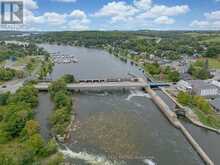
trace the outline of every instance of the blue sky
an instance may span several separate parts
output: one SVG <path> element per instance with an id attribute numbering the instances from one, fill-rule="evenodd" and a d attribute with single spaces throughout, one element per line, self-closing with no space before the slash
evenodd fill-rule
<path id="1" fill-rule="evenodd" d="M 220 30 L 220 0 L 24 0 L 25 8 L 24 15 L 25 23 L 22 29 L 29 30 L 42 30 L 46 31 L 69 30 L 136 30 L 141 29 L 164 30 Z"/>

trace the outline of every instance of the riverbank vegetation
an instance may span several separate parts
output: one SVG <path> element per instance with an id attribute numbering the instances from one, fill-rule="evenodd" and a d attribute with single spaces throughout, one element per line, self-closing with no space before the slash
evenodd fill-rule
<path id="1" fill-rule="evenodd" d="M 24 76 L 24 72 L 8 68 L 0 68 L 0 82 L 8 81 L 13 79 L 14 78 L 23 78 Z"/>
<path id="2" fill-rule="evenodd" d="M 64 78 L 60 78 L 59 80 L 52 82 L 52 83 L 49 88 L 49 92 L 51 97 L 55 104 L 55 109 L 52 115 L 51 116 L 50 120 L 52 128 L 52 132 L 57 135 L 64 136 L 66 132 L 66 130 L 69 124 L 70 124 L 72 112 L 72 107 L 73 101 L 72 103 L 72 98 L 71 94 L 67 91 L 66 84 L 67 83 Z"/>
<path id="3" fill-rule="evenodd" d="M 29 75 L 33 72 L 38 69 L 39 66 L 42 61 L 42 58 L 46 58 L 46 60 L 49 56 L 49 54 L 42 48 L 40 48 L 36 45 L 32 43 L 7 43 L 2 41 L 1 43 L 0 41 L 0 64 L 1 68 L 0 73 L 0 81 L 6 81 L 11 80 L 14 78 L 22 78 Z M 49 65 L 50 66 L 52 65 L 45 63 L 47 64 L 43 65 L 45 67 Z M 47 67 L 51 70 L 51 67 Z"/>
<path id="4" fill-rule="evenodd" d="M 34 109 L 38 103 L 38 91 L 31 85 L 26 85 L 18 90 L 15 94 L 6 93 L 0 95 L 0 149 L 0 165 L 27 165 L 31 164 L 48 165 L 55 160 L 49 158 L 53 155 L 57 155 L 57 146 L 54 140 L 50 140 L 47 142 L 42 138 L 39 132 L 39 126 L 38 122 L 34 120 Z"/>
<path id="5" fill-rule="evenodd" d="M 145 72 L 146 72 L 153 76 L 153 78 L 160 81 L 160 80 L 165 81 L 172 82 L 176 82 L 180 80 L 180 75 L 177 71 L 172 69 L 168 66 L 166 67 L 162 67 L 157 63 L 147 63 L 149 64 L 145 64 L 144 67 Z"/>
<path id="6" fill-rule="evenodd" d="M 0 43 L 0 62 L 1 62 L 8 59 L 12 59 L 13 61 L 17 59 L 17 58 L 29 56 L 33 56 L 48 55 L 48 53 L 42 48 L 40 48 L 36 45 L 32 43 L 26 44 L 25 44 L 7 43 L 3 41 L 1 42 Z"/>
<path id="7" fill-rule="evenodd" d="M 159 57 L 164 57 L 172 60 L 181 58 L 182 53 L 191 56 L 195 54 L 199 54 L 203 56 L 212 57 L 216 57 L 220 54 L 220 50 L 218 46 L 218 40 L 214 40 L 210 41 L 213 37 L 220 36 L 219 32 L 198 32 L 170 31 L 150 31 L 144 30 L 142 31 L 132 31 L 128 32 L 122 31 L 110 31 L 106 32 L 98 31 L 72 32 L 52 32 L 36 36 L 25 38 L 33 41 L 40 42 L 47 42 L 52 43 L 65 44 L 89 47 L 104 48 L 108 46 L 114 47 L 110 51 L 119 51 L 124 50 L 132 54 L 131 49 L 139 54 L 146 53 L 146 56 L 153 54 Z"/>
<path id="8" fill-rule="evenodd" d="M 178 93 L 177 98 L 178 102 L 185 106 L 186 106 L 190 107 L 197 116 L 202 123 L 208 126 L 219 129 L 220 127 L 220 117 L 216 115 L 216 114 L 213 109 L 210 105 L 206 99 L 200 96 L 195 96 L 188 94 L 190 93 L 184 92 L 179 92 L 179 95 Z"/>
<path id="9" fill-rule="evenodd" d="M 52 72 L 54 64 L 53 63 L 49 57 L 45 57 L 45 61 L 42 62 L 42 66 L 39 73 L 39 79 L 43 79 L 44 78 L 49 74 Z"/>
<path id="10" fill-rule="evenodd" d="M 188 57 L 192 59 L 200 57 L 213 59 L 220 57 L 220 50 L 218 46 L 217 40 L 207 41 L 214 36 L 220 36 L 219 32 L 205 32 L 163 31 L 148 31 L 144 30 L 142 31 L 131 31 L 127 32 L 123 31 L 110 31 L 106 32 L 98 31 L 74 32 L 55 32 L 45 33 L 41 35 L 33 36 L 24 39 L 28 40 L 41 43 L 47 42 L 50 43 L 70 45 L 78 46 L 82 46 L 90 48 L 99 48 L 107 50 L 110 53 L 121 59 L 121 60 L 126 62 L 128 59 L 134 62 L 139 66 L 142 67 L 144 66 L 145 71 L 152 75 L 151 76 L 156 78 L 156 80 L 169 81 L 173 82 L 178 81 L 179 77 L 174 68 L 178 65 L 172 64 L 171 66 L 172 70 L 167 73 L 158 71 L 168 70 L 157 67 L 155 70 L 155 63 L 159 63 L 161 67 L 162 66 L 166 66 L 165 64 L 175 60 L 181 62 L 184 57 Z M 205 79 L 209 76 L 206 70 L 192 66 L 190 72 L 194 78 L 198 78 Z"/>

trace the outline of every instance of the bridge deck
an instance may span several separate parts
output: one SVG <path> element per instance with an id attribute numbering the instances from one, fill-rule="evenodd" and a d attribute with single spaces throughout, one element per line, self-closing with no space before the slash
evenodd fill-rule
<path id="1" fill-rule="evenodd" d="M 119 89 L 136 88 L 142 88 L 147 86 L 147 82 L 143 81 L 139 81 L 135 82 L 126 81 L 124 82 L 91 82 L 87 83 L 85 82 L 79 83 L 67 84 L 67 89 L 70 90 L 82 90 L 99 89 Z M 39 83 L 35 85 L 35 89 L 36 88 L 40 90 L 48 90 L 50 83 Z"/>

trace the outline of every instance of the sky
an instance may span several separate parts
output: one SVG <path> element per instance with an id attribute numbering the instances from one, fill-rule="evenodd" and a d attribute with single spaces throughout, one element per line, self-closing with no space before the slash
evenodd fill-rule
<path id="1" fill-rule="evenodd" d="M 18 27 L 18 30 L 43 31 L 60 31 L 67 30 L 71 31 L 90 30 L 165 30 L 220 30 L 220 0 L 23 0 L 24 4 L 24 24 Z M 7 28 L 0 26 L 0 30 L 7 30 Z M 6 0 L 0 0 L 1 2 Z"/>

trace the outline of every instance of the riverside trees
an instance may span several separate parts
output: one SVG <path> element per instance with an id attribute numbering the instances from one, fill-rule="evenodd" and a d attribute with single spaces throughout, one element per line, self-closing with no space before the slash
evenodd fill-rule
<path id="1" fill-rule="evenodd" d="M 49 88 L 49 92 L 51 96 L 51 97 L 55 103 L 55 110 L 51 116 L 50 120 L 51 122 L 52 127 L 52 131 L 56 134 L 58 134 L 62 136 L 65 134 L 66 128 L 67 128 L 69 124 L 71 119 L 72 104 L 71 94 L 67 91 L 66 84 L 69 80 L 70 79 L 65 79 L 66 76 L 63 77 L 65 78 L 62 78 L 56 81 L 52 82 L 51 86 Z"/>
<path id="2" fill-rule="evenodd" d="M 14 94 L 9 94 L 9 93 L 2 95 L 3 101 L 0 108 L 0 160 L 0 165 L 21 165 L 38 164 L 42 164 L 42 161 L 52 154 L 56 153 L 56 146 L 55 142 L 51 139 L 48 143 L 43 139 L 39 133 L 39 126 L 38 122 L 34 120 L 34 113 L 33 108 L 36 107 L 38 102 L 37 97 L 38 92 L 32 85 L 28 85 L 21 88 Z"/>

